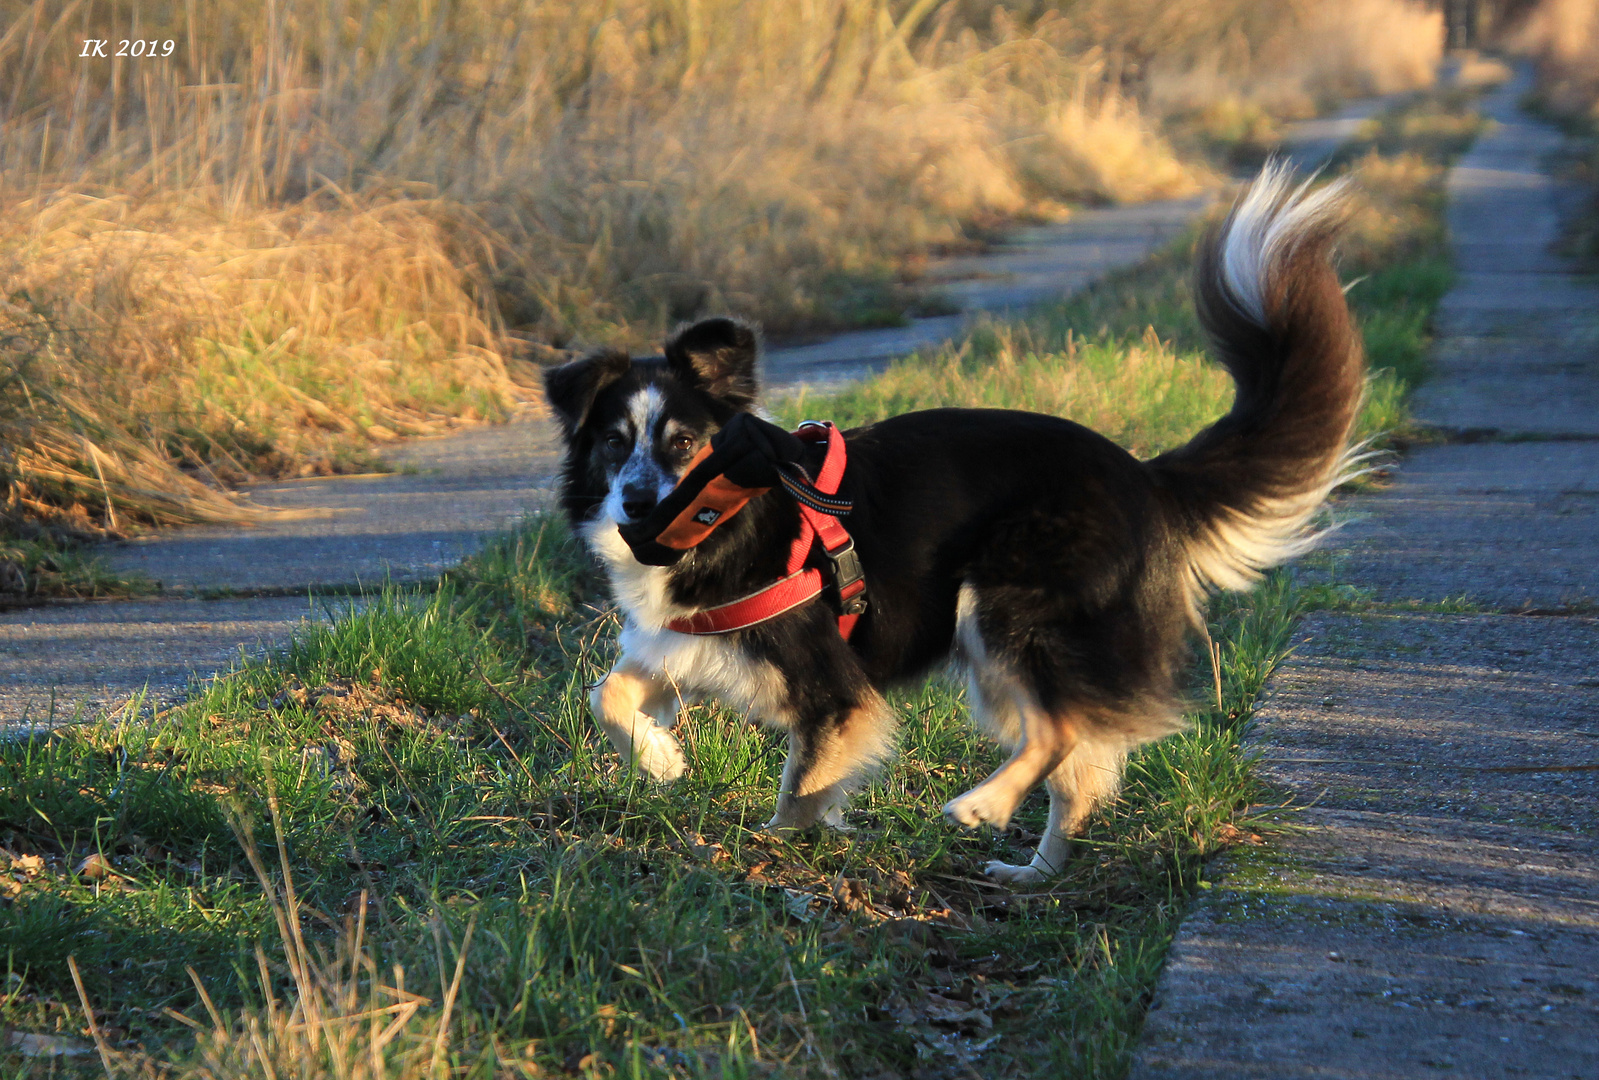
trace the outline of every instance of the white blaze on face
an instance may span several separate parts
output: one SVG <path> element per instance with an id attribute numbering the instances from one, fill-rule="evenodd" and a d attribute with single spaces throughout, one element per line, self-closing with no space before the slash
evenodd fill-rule
<path id="1" fill-rule="evenodd" d="M 657 500 L 663 499 L 676 485 L 678 479 L 661 465 L 655 454 L 655 434 L 660 424 L 664 403 L 657 388 L 649 386 L 637 392 L 628 402 L 622 434 L 632 440 L 632 448 L 628 457 L 609 479 L 609 489 L 604 505 L 604 514 L 610 521 L 620 524 L 630 520 L 623 508 L 624 490 L 629 487 L 647 487 L 655 490 Z"/>

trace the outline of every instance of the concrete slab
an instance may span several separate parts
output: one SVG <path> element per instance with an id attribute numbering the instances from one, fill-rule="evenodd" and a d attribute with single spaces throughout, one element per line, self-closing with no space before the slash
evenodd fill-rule
<path id="1" fill-rule="evenodd" d="M 1449 1076 L 1465 1080 L 1585 1080 L 1599 1074 L 1598 1007 L 1599 930 L 1530 918 L 1444 915 L 1424 905 L 1226 891 L 1191 917 L 1167 964 L 1172 972 L 1151 1012 L 1129 1080 L 1408 1080 Z M 1292 930 L 1262 935 L 1260 926 L 1288 922 Z"/>
<path id="2" fill-rule="evenodd" d="M 895 359 L 954 338 L 979 313 L 1004 313 L 1080 290 L 1107 273 L 1138 262 L 1179 235 L 1216 196 L 1212 192 L 1190 198 L 1078 210 L 1064 223 L 1019 230 L 995 249 L 982 254 L 936 261 L 929 270 L 926 279 L 962 309 L 962 314 L 913 320 L 908 326 L 858 332 L 818 344 L 773 350 L 764 357 L 763 374 L 765 388 L 780 393 L 801 389 L 823 390 L 881 372 Z"/>
<path id="3" fill-rule="evenodd" d="M 1414 453 L 1400 464 L 1391 489 L 1338 502 L 1335 514 L 1346 523 L 1324 546 L 1334 560 L 1330 577 L 1368 589 L 1381 601 L 1468 599 L 1494 609 L 1590 609 L 1599 604 L 1599 440 L 1437 445 Z M 1305 570 L 1309 577 L 1326 579 L 1327 571 Z"/>
<path id="4" fill-rule="evenodd" d="M 193 680 L 230 668 L 243 654 L 251 655 L 351 601 L 335 598 L 315 602 L 300 596 L 211 601 L 169 600 L 64 605 L 0 612 L 0 737 L 65 722 L 117 708 L 133 694 L 148 690 L 148 702 L 161 707 L 178 699 Z"/>
<path id="5" fill-rule="evenodd" d="M 1265 755 L 1263 771 L 1290 803 L 1313 806 L 1266 850 L 1231 857 L 1209 870 L 1215 882 L 1173 946 L 1130 1076 L 1135 1080 L 1225 1078 L 1591 1077 L 1599 1071 L 1599 867 L 1599 619 L 1424 615 L 1320 615 L 1309 618 L 1250 740 Z"/>
<path id="6" fill-rule="evenodd" d="M 1553 829 L 1599 839 L 1599 618 L 1413 614 L 1321 615 L 1308 617 L 1296 635 L 1296 653 L 1275 681 L 1250 738 L 1262 754 L 1261 775 L 1304 806 Z M 1590 897 L 1599 904 L 1598 877 Z"/>
<path id="7" fill-rule="evenodd" d="M 163 531 L 113 546 L 105 553 L 117 573 L 141 574 L 160 582 L 166 591 L 190 596 L 220 591 L 303 592 L 307 589 L 430 579 L 474 550 L 482 540 L 547 502 L 558 463 L 555 432 L 551 424 L 527 418 L 515 423 L 479 428 L 433 439 L 417 440 L 398 449 L 391 459 L 404 472 L 364 477 L 332 477 L 247 486 L 246 493 L 260 505 L 299 511 L 299 515 L 251 527 L 195 527 Z"/>
<path id="8" fill-rule="evenodd" d="M 1517 112 L 1518 103 L 1531 87 L 1527 71 L 1485 98 L 1482 108 L 1497 126 L 1464 156 L 1448 177 L 1448 218 L 1460 278 L 1438 311 L 1437 375 L 1415 397 L 1417 417 L 1447 429 L 1490 429 L 1511 435 L 1599 435 L 1599 286 L 1571 276 L 1556 249 L 1570 192 L 1540 166 L 1563 143 L 1561 134 L 1549 126 L 1529 122 Z"/>
<path id="9" fill-rule="evenodd" d="M 903 327 L 887 327 L 855 332 L 819 343 L 768 350 L 763 358 L 761 374 L 763 392 L 776 393 L 796 392 L 803 387 L 823 391 L 882 372 L 895 359 L 924 348 L 938 345 L 955 337 L 969 321 L 970 315 L 959 314 L 916 319 Z"/>
<path id="10" fill-rule="evenodd" d="M 1297 167 L 1306 173 L 1322 166 L 1347 142 L 1359 135 L 1366 122 L 1392 104 L 1393 97 L 1375 97 L 1348 102 L 1336 113 L 1330 116 L 1299 121 L 1289 126 L 1281 150 Z"/>

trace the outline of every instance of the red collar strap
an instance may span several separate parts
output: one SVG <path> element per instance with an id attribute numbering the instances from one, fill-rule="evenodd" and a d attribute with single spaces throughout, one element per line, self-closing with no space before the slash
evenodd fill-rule
<path id="1" fill-rule="evenodd" d="M 786 472 L 781 476 L 785 486 L 797 499 L 801 516 L 799 533 L 792 544 L 784 578 L 754 593 L 722 605 L 669 621 L 666 628 L 677 632 L 698 635 L 716 635 L 744 629 L 783 614 L 822 594 L 829 584 L 836 590 L 840 613 L 838 621 L 840 635 L 848 640 L 866 607 L 866 582 L 851 538 L 835 514 L 825 511 L 847 512 L 848 500 L 827 498 L 837 494 L 848 461 L 843 436 L 831 423 L 806 421 L 795 434 L 805 442 L 826 442 L 826 455 L 814 485 Z M 829 570 L 805 566 L 818 542 Z"/>

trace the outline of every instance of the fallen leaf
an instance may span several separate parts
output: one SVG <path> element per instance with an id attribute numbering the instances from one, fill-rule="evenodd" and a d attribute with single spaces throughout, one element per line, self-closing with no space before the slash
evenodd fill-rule
<path id="1" fill-rule="evenodd" d="M 1243 831 L 1231 823 L 1224 823 L 1217 829 L 1217 840 L 1224 844 L 1240 844 L 1258 845 L 1263 843 L 1262 837 L 1256 833 Z"/>
<path id="2" fill-rule="evenodd" d="M 75 875 L 90 881 L 100 881 L 112 875 L 112 870 L 109 863 L 102 854 L 96 852 L 89 855 L 78 864 L 74 871 Z"/>
<path id="3" fill-rule="evenodd" d="M 931 991 L 927 994 L 923 1012 L 927 1019 L 935 1023 L 944 1024 L 962 1028 L 974 1025 L 985 1030 L 993 1028 L 993 1021 L 987 1012 L 959 1001 L 950 999 Z"/>
<path id="4" fill-rule="evenodd" d="M 689 841 L 687 847 L 691 856 L 701 861 L 712 863 L 726 857 L 725 852 L 721 844 L 708 841 L 703 835 L 695 833 Z"/>
<path id="5" fill-rule="evenodd" d="M 849 913 L 859 912 L 870 907 L 870 894 L 865 881 L 849 878 L 840 872 L 834 879 L 831 889 L 832 898 L 839 909 Z"/>

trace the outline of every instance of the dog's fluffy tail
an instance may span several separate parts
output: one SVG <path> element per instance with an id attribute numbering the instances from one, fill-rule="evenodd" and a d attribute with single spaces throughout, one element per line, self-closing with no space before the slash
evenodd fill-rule
<path id="1" fill-rule="evenodd" d="M 1184 445 L 1149 462 L 1167 496 L 1185 554 L 1195 612 L 1207 588 L 1246 589 L 1265 570 L 1309 549 L 1317 539 L 1310 522 L 1330 490 L 1358 470 L 1359 457 L 1347 444 L 1365 386 L 1361 344 L 1328 254 L 1345 217 L 1345 191 L 1342 182 L 1311 192 L 1286 166 L 1269 163 L 1225 219 L 1202 243 L 1196 264 L 1196 304 L 1216 353 L 1237 383 L 1232 411 Z"/>

